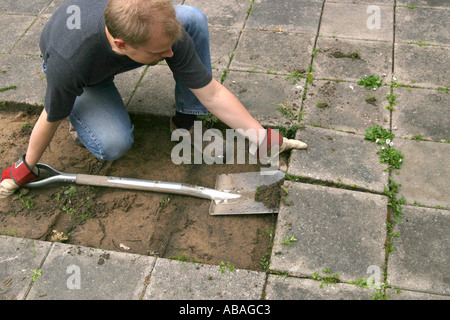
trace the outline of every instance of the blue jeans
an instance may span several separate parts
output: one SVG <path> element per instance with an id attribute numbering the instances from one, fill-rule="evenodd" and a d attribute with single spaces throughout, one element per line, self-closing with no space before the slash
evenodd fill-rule
<path id="1" fill-rule="evenodd" d="M 93 86 L 85 87 L 82 95 L 76 98 L 72 112 L 68 118 L 75 129 L 81 142 L 99 159 L 108 160 L 114 160 L 124 155 L 130 148 L 133 142 L 133 126 L 122 99 L 111 77 L 102 82 Z M 175 7 L 177 18 L 192 38 L 198 55 L 211 72 L 211 67 L 208 26 L 206 17 L 198 8 L 181 5 Z M 192 92 L 179 79 L 175 78 L 176 83 L 175 90 L 176 110 L 182 113 L 194 115 L 208 114 L 209 112 L 198 100 Z M 128 71 L 133 68 L 128 68 L 118 73 Z M 136 67 L 142 66 L 136 63 Z"/>

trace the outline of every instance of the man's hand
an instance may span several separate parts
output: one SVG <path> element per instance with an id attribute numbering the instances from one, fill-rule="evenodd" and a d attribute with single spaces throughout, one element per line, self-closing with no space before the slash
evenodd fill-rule
<path id="1" fill-rule="evenodd" d="M 283 159 L 280 159 L 280 154 L 286 152 L 290 151 L 294 149 L 307 149 L 307 144 L 299 140 L 289 139 L 286 138 L 270 128 L 268 128 L 264 139 L 258 148 L 257 153 L 257 157 L 266 161 L 284 171 L 287 169 Z"/>
<path id="2" fill-rule="evenodd" d="M 0 188 L 0 198 L 5 198 L 11 195 L 20 187 L 24 185 L 33 180 L 39 176 L 39 170 L 36 168 L 30 169 L 25 161 L 25 155 L 14 164 L 3 171 L 1 179 Z"/>

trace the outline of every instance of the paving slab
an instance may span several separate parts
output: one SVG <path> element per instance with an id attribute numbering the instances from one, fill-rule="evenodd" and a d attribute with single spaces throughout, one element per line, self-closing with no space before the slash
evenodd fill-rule
<path id="1" fill-rule="evenodd" d="M 450 228 L 450 211 L 419 207 L 409 206 L 404 206 L 402 212 L 404 215 L 401 223 L 397 224 L 393 232 L 399 232 L 400 236 L 394 239 L 393 245 L 394 249 L 389 255 L 388 270 L 389 278 L 389 284 L 397 288 L 445 295 L 450 296 L 450 277 L 448 273 L 448 260 L 450 252 L 450 235 L 448 231 Z"/>
<path id="2" fill-rule="evenodd" d="M 450 70 L 450 47 L 436 46 L 421 46 L 414 44 L 396 43 L 394 47 L 394 75 L 398 83 L 431 88 L 444 87 L 449 86 L 450 80 L 447 70 Z"/>
<path id="3" fill-rule="evenodd" d="M 368 90 L 354 82 L 347 82 L 325 81 L 316 80 L 308 86 L 306 97 L 302 104 L 303 120 L 308 125 L 317 125 L 323 128 L 346 131 L 364 135 L 366 128 L 375 125 L 388 126 L 390 119 L 390 112 L 385 108 L 388 104 L 385 98 L 390 92 L 390 88 L 387 86 L 380 87 L 375 90 Z"/>
<path id="4" fill-rule="evenodd" d="M 322 284 L 321 281 L 291 277 L 286 277 L 274 275 L 269 275 L 266 288 L 266 294 L 265 299 L 270 300 L 371 300 L 374 293 L 377 292 L 373 289 L 367 289 L 353 285 L 344 283 L 330 284 Z"/>
<path id="5" fill-rule="evenodd" d="M 446 295 L 431 294 L 429 293 L 419 292 L 404 290 L 387 289 L 386 293 L 388 301 L 389 300 L 450 300 L 450 296 Z"/>
<path id="6" fill-rule="evenodd" d="M 145 300 L 239 300 L 256 300 L 261 299 L 266 275 L 266 273 L 240 269 L 230 270 L 225 264 L 223 267 L 158 258 L 157 260 L 144 296 Z"/>
<path id="7" fill-rule="evenodd" d="M 134 105 L 130 106 L 129 105 L 132 98 L 134 94 L 138 87 L 140 81 L 142 77 L 146 72 L 147 68 L 146 66 L 141 66 L 143 67 L 138 68 L 119 74 L 114 77 L 114 82 L 121 96 L 125 106 L 129 106 L 128 110 L 131 112 L 135 106 Z"/>
<path id="8" fill-rule="evenodd" d="M 224 84 L 243 104 L 252 115 L 254 117 L 264 125 L 273 126 L 285 126 L 290 127 L 295 120 L 296 122 L 297 114 L 301 108 L 301 99 L 304 89 L 306 80 L 302 79 L 298 80 L 295 85 L 286 75 L 278 75 L 257 73 L 230 71 L 224 83 Z M 282 114 L 277 107 L 282 105 L 293 113 L 293 118 Z"/>
<path id="9" fill-rule="evenodd" d="M 287 202 L 291 205 L 281 204 L 277 222 L 277 228 L 275 234 L 270 266 L 271 270 L 286 272 L 291 275 L 311 277 L 316 272 L 322 275 L 322 271 L 328 268 L 331 274 L 338 273 L 339 280 L 344 282 L 355 281 L 363 277 L 367 278 L 368 267 L 381 268 L 385 261 L 385 252 L 387 201 L 386 197 L 373 194 L 287 181 L 284 186 L 288 189 Z M 287 244 L 282 243 L 293 237 L 297 240 Z"/>
<path id="10" fill-rule="evenodd" d="M 393 41 L 393 4 L 388 5 L 368 3 L 335 3 L 326 1 L 324 7 L 321 24 L 320 31 L 321 36 L 367 40 Z"/>
<path id="11" fill-rule="evenodd" d="M 280 0 L 276 1 L 266 0 L 256 0 L 253 5 L 251 13 L 245 25 L 254 29 L 285 31 L 312 34 L 316 34 L 319 26 L 320 16 L 322 8 L 322 1 L 316 0 Z"/>
<path id="12" fill-rule="evenodd" d="M 376 154 L 378 150 L 375 144 L 364 140 L 364 136 L 319 128 L 306 127 L 304 130 L 297 131 L 296 138 L 308 144 L 308 149 L 304 150 L 293 150 L 291 156 L 288 169 L 288 173 L 291 175 L 327 182 L 357 187 L 380 193 L 384 192 L 384 187 L 388 182 L 388 173 L 384 171 L 387 167 L 383 164 L 380 164 L 378 155 Z"/>
<path id="13" fill-rule="evenodd" d="M 37 0 L 32 2 L 25 0 L 2 0 L 2 5 L 0 9 L 0 13 L 14 14 L 18 14 L 37 15 L 39 14 L 50 4 L 51 0 Z"/>
<path id="14" fill-rule="evenodd" d="M 49 18 L 37 18 L 29 28 L 20 39 L 11 51 L 12 53 L 17 54 L 22 54 L 35 55 L 40 56 L 41 52 L 39 46 L 40 37 L 43 29 Z"/>
<path id="15" fill-rule="evenodd" d="M 130 112 L 138 114 L 148 114 L 166 116 L 171 116 L 175 114 L 175 99 L 174 95 L 175 83 L 171 72 L 167 65 L 156 65 L 148 68 L 144 76 L 135 91 L 131 100 L 129 101 L 127 109 Z M 137 85 L 133 80 L 132 84 Z"/>
<path id="16" fill-rule="evenodd" d="M 424 45 L 438 44 L 445 45 L 450 45 L 450 13 L 447 9 L 425 8 L 420 8 L 411 9 L 404 7 L 396 7 L 396 16 L 395 39 L 396 42 L 412 42 L 421 43 Z M 433 23 L 428 22 L 433 21 Z"/>
<path id="17" fill-rule="evenodd" d="M 341 3 L 346 3 L 365 4 L 383 4 L 387 5 L 388 4 L 392 4 L 392 0 L 352 0 L 328 0 L 328 2 Z"/>
<path id="18" fill-rule="evenodd" d="M 413 5 L 415 7 L 429 7 L 446 8 L 450 8 L 450 3 L 446 0 L 397 0 L 397 6 L 409 6 Z"/>
<path id="19" fill-rule="evenodd" d="M 404 162 L 401 169 L 393 177 L 395 182 L 401 184 L 399 191 L 399 196 L 404 196 L 408 204 L 413 204 L 416 202 L 431 207 L 439 206 L 450 209 L 450 201 L 449 197 L 450 191 L 448 182 L 450 177 L 450 144 L 433 142 L 407 140 L 403 139 L 395 139 L 396 149 L 400 150 L 404 155 Z"/>
<path id="20" fill-rule="evenodd" d="M 240 34 L 240 29 L 227 28 L 223 27 L 210 27 L 210 43 L 211 61 L 213 69 L 220 69 L 228 68 L 229 63 L 239 38 Z"/>
<path id="21" fill-rule="evenodd" d="M 140 298 L 144 292 L 146 279 L 150 274 L 157 258 L 153 257 L 131 254 L 58 243 L 54 243 L 40 270 L 42 274 L 38 276 L 26 298 L 30 300 L 96 300 L 101 299 L 136 300 Z"/>
<path id="22" fill-rule="evenodd" d="M 23 300 L 33 282 L 34 270 L 39 270 L 52 245 L 50 242 L 46 242 L 5 236 L 0 236 L 0 296 L 0 300 Z"/>
<path id="23" fill-rule="evenodd" d="M 1 92 L 0 93 L 0 101 L 9 101 L 22 102 L 30 104 L 36 104 L 43 105 L 46 88 L 46 84 L 45 75 L 42 70 L 42 61 L 39 56 L 16 55 L 6 55 L 4 56 L 0 56 L 0 88 L 15 86 L 17 88 Z"/>
<path id="24" fill-rule="evenodd" d="M 50 17 L 56 10 L 57 9 L 67 1 L 68 0 L 52 0 L 48 5 L 42 12 L 41 16 L 48 17 Z"/>
<path id="25" fill-rule="evenodd" d="M 265 31 L 244 29 L 230 67 L 231 69 L 249 71 L 286 73 L 291 74 L 294 72 L 301 73 L 305 73 L 311 63 L 311 56 L 315 38 L 313 35 L 282 32 Z M 280 55 L 280 47 L 282 51 Z"/>
<path id="26" fill-rule="evenodd" d="M 183 5 L 187 5 L 197 7 L 204 12 L 208 19 L 208 24 L 211 26 L 219 26 L 235 28 L 241 29 L 243 27 L 245 20 L 247 16 L 247 11 L 250 6 L 250 2 L 246 1 L 236 0 L 231 0 L 216 2 L 218 1 L 200 0 L 185 0 Z"/>
<path id="27" fill-rule="evenodd" d="M 391 79 L 392 75 L 392 43 L 380 41 L 370 41 L 323 37 L 319 37 L 317 41 L 315 55 L 313 61 L 314 78 L 319 79 L 337 79 L 358 82 L 363 76 L 376 75 L 385 77 L 385 83 Z"/>
<path id="28" fill-rule="evenodd" d="M 3 32 L 2 37 L 2 41 L 0 45 L 0 53 L 9 53 L 21 36 L 25 33 L 27 29 L 33 22 L 36 18 L 31 16 L 15 15 L 0 15 L 0 26 L 1 30 L 8 30 L 8 32 Z"/>
<path id="29" fill-rule="evenodd" d="M 447 141 L 444 139 L 450 139 L 450 127 L 447 120 L 450 119 L 450 95 L 444 91 L 412 88 L 394 88 L 393 93 L 396 97 L 396 103 L 395 110 L 392 114 L 392 126 L 397 137 L 406 137 L 411 138 L 420 136 L 424 139 L 435 141 Z"/>

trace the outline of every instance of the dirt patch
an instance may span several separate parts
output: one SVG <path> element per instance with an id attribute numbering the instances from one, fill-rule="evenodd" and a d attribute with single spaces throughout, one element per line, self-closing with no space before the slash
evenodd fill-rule
<path id="1" fill-rule="evenodd" d="M 258 187 L 255 196 L 255 200 L 263 203 L 267 208 L 271 209 L 279 207 L 280 202 L 283 197 L 287 195 L 285 191 L 282 186 L 283 186 L 285 179 L 281 179 L 281 180 L 275 183 L 268 185 L 263 185 Z"/>
<path id="2" fill-rule="evenodd" d="M 261 259 L 266 259 L 276 222 L 276 215 L 209 216 L 210 200 L 179 195 L 76 185 L 55 184 L 37 189 L 22 189 L 9 199 L 0 200 L 0 233 L 26 238 L 49 241 L 58 241 L 103 249 L 193 261 L 217 265 L 223 262 L 229 262 L 237 268 L 262 270 Z M 68 122 L 64 122 L 58 130 L 53 141 L 40 160 L 59 171 L 70 173 L 81 173 L 165 181 L 180 182 L 214 188 L 217 174 L 259 171 L 258 165 L 174 165 L 170 157 L 172 148 L 177 142 L 170 141 L 169 122 L 167 118 L 132 116 L 132 121 L 135 127 L 135 142 L 131 150 L 123 157 L 113 162 L 101 162 L 84 148 L 76 145 L 68 134 Z M 2 169 L 9 166 L 25 153 L 31 130 L 41 111 L 41 107 L 2 102 L 0 109 L 0 119 L 3 125 L 0 129 Z"/>
<path id="3" fill-rule="evenodd" d="M 358 50 L 356 50 L 353 52 L 346 53 L 338 49 L 332 49 L 328 50 L 324 50 L 332 57 L 337 58 L 349 58 L 353 60 L 362 60 Z"/>

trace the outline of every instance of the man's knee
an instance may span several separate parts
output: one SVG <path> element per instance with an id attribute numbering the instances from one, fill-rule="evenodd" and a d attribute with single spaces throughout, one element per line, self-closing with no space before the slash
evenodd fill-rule
<path id="1" fill-rule="evenodd" d="M 117 159 L 121 157 L 127 153 L 131 147 L 133 143 L 133 135 L 129 136 L 111 137 L 111 138 L 101 142 L 100 152 L 96 154 L 94 153 L 97 157 L 103 160 L 112 161 Z"/>
<path id="2" fill-rule="evenodd" d="M 176 11 L 177 17 L 182 24 L 186 29 L 193 27 L 204 26 L 202 27 L 208 26 L 207 17 L 199 8 L 191 6 L 184 5 L 176 6 Z"/>

